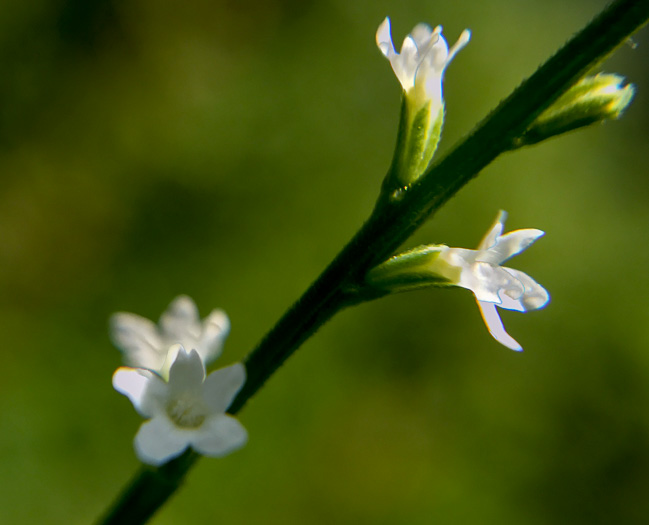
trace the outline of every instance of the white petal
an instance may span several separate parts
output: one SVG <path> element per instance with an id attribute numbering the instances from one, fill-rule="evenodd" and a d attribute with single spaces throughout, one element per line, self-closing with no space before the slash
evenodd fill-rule
<path id="1" fill-rule="evenodd" d="M 233 451 L 242 447 L 247 441 L 247 432 L 238 420 L 228 415 L 222 414 L 208 418 L 202 426 L 191 436 L 191 445 L 198 452 L 207 456 L 218 457 L 223 456 Z"/>
<path id="2" fill-rule="evenodd" d="M 410 36 L 407 36 L 403 42 L 400 54 L 395 54 L 390 57 L 390 62 L 393 70 L 398 79 L 401 84 L 403 89 L 407 91 L 414 86 L 416 72 L 420 62 L 416 44 Z"/>
<path id="3" fill-rule="evenodd" d="M 405 61 L 412 64 L 416 64 L 418 60 L 418 46 L 416 42 L 411 35 L 407 35 L 402 44 L 399 54 L 402 60 L 406 59 Z"/>
<path id="4" fill-rule="evenodd" d="M 214 360 L 220 355 L 224 341 L 228 336 L 230 329 L 230 322 L 228 317 L 223 310 L 214 310 L 203 322 L 202 332 L 196 348 L 204 363 L 206 364 Z"/>
<path id="5" fill-rule="evenodd" d="M 451 48 L 448 52 L 448 55 L 446 61 L 446 65 L 451 62 L 456 54 L 463 48 L 467 45 L 470 40 L 471 36 L 471 30 L 465 29 L 461 34 L 455 44 Z"/>
<path id="6" fill-rule="evenodd" d="M 443 103 L 442 98 L 442 73 L 437 71 L 429 60 L 425 60 L 419 66 L 415 80 L 415 83 L 418 87 L 423 81 L 424 85 L 423 88 L 425 92 L 427 99 L 431 101 L 432 105 L 430 109 L 431 113 L 437 115 L 441 108 Z"/>
<path id="7" fill-rule="evenodd" d="M 446 67 L 448 54 L 448 46 L 446 41 L 442 34 L 442 26 L 438 25 L 434 31 L 435 37 L 434 46 L 432 46 L 427 58 L 428 61 L 432 64 L 434 68 L 440 75 L 441 80 L 441 75 Z"/>
<path id="8" fill-rule="evenodd" d="M 475 295 L 477 300 L 499 304 L 501 303 L 503 294 L 506 293 L 508 297 L 516 299 L 522 296 L 525 290 L 523 285 L 517 278 L 502 267 L 481 262 L 477 262 L 464 268 L 460 276 L 460 280 L 457 285 L 471 290 Z"/>
<path id="9" fill-rule="evenodd" d="M 178 343 L 191 347 L 190 340 L 194 341 L 200 336 L 201 324 L 198 310 L 193 300 L 189 296 L 181 295 L 176 298 L 172 301 L 167 309 L 162 315 L 159 322 L 161 329 L 169 344 Z"/>
<path id="10" fill-rule="evenodd" d="M 478 246 L 478 250 L 487 250 L 496 243 L 498 237 L 502 234 L 507 216 L 507 212 L 500 210 L 496 219 L 494 223 L 490 229 L 481 241 Z"/>
<path id="11" fill-rule="evenodd" d="M 158 366 L 161 358 L 158 351 L 162 343 L 157 326 L 151 321 L 137 315 L 128 313 L 116 313 L 110 317 L 110 333 L 112 342 L 123 352 L 125 361 L 130 366 L 154 369 Z"/>
<path id="12" fill-rule="evenodd" d="M 509 308 L 503 304 L 498 305 L 503 308 L 514 309 L 521 311 L 528 311 L 538 309 L 546 306 L 550 299 L 549 294 L 546 289 L 525 273 L 521 271 L 509 268 L 503 268 L 509 273 L 515 277 L 524 286 L 524 291 L 522 295 L 515 300 L 520 304 L 520 308 Z"/>
<path id="13" fill-rule="evenodd" d="M 181 350 L 185 352 L 185 350 L 182 344 L 172 344 L 166 352 L 166 356 L 163 361 L 159 368 L 156 370 L 164 379 L 168 381 L 171 366 L 172 366 Z"/>
<path id="14" fill-rule="evenodd" d="M 153 413 L 151 411 L 152 408 L 146 399 L 148 387 L 150 382 L 155 380 L 154 374 L 147 370 L 120 367 L 114 373 L 112 379 L 112 383 L 115 390 L 129 398 L 137 412 L 144 417 L 152 417 Z"/>
<path id="15" fill-rule="evenodd" d="M 524 312 L 525 308 L 522 302 L 523 294 L 520 294 L 517 290 L 514 296 L 508 294 L 506 290 L 501 290 L 499 293 L 499 301 L 494 303 L 499 307 L 504 309 L 516 311 L 520 312 Z"/>
<path id="16" fill-rule="evenodd" d="M 189 445 L 193 432 L 179 429 L 172 424 L 166 417 L 160 416 L 142 424 L 135 438 L 134 443 L 137 456 L 143 462 L 155 466 L 159 466 L 180 455 L 186 450 Z"/>
<path id="17" fill-rule="evenodd" d="M 390 18 L 386 17 L 379 27 L 376 34 L 376 39 L 377 45 L 381 51 L 388 59 L 396 53 L 391 35 Z"/>
<path id="18" fill-rule="evenodd" d="M 543 231 L 536 229 L 522 229 L 509 232 L 503 235 L 499 236 L 489 249 L 480 252 L 476 260 L 495 264 L 501 264 L 513 256 L 519 254 L 544 235 Z"/>
<path id="19" fill-rule="evenodd" d="M 522 351 L 522 347 L 505 331 L 504 327 L 496 308 L 495 304 L 489 302 L 477 301 L 482 316 L 486 326 L 491 334 L 497 341 L 511 349 L 517 351 Z"/>
<path id="20" fill-rule="evenodd" d="M 404 90 L 408 90 L 414 86 L 415 73 L 419 62 L 416 43 L 409 36 L 404 40 L 401 50 L 401 54 L 396 52 L 391 35 L 390 21 L 387 16 L 378 29 L 376 36 L 377 45 L 381 51 L 389 60 L 393 70 Z"/>
<path id="21" fill-rule="evenodd" d="M 125 367 L 121 367 L 113 374 L 113 385 L 116 390 L 129 398 L 133 404 L 137 412 L 145 418 L 149 418 L 163 410 L 168 396 L 168 385 L 156 374 L 149 370 L 143 369 L 136 369 Z"/>
<path id="22" fill-rule="evenodd" d="M 414 41 L 420 53 L 425 53 L 425 48 L 430 45 L 436 43 L 437 36 L 433 37 L 434 33 L 429 24 L 421 23 L 414 27 L 410 34 L 410 36 Z"/>
<path id="23" fill-rule="evenodd" d="M 171 366 L 169 373 L 169 388 L 173 396 L 181 392 L 189 392 L 197 390 L 202 384 L 205 377 L 205 367 L 197 351 L 192 349 L 189 353 L 182 347 L 179 350 L 175 360 Z"/>
<path id="24" fill-rule="evenodd" d="M 246 378 L 246 373 L 245 368 L 241 363 L 237 363 L 228 367 L 217 370 L 208 375 L 203 385 L 203 400 L 213 413 L 222 413 L 226 411 L 234 398 L 245 382 Z"/>
<path id="25" fill-rule="evenodd" d="M 446 58 L 447 48 L 446 43 L 443 37 L 441 37 L 441 26 L 437 26 L 434 30 L 430 31 L 427 42 L 421 42 L 419 50 L 419 64 L 416 72 L 415 81 L 415 85 L 421 87 L 422 82 L 425 95 L 433 104 L 430 110 L 434 116 L 442 107 L 442 87 L 443 65 L 444 60 L 442 58 L 442 67 L 438 67 L 438 58 L 441 54 Z"/>
<path id="26" fill-rule="evenodd" d="M 477 257 L 481 252 L 472 249 L 458 248 L 449 248 L 441 253 L 440 258 L 452 266 L 462 268 L 468 268 L 475 263 Z"/>
<path id="27" fill-rule="evenodd" d="M 142 352 L 135 354 L 128 359 L 124 359 L 133 367 L 146 369 L 157 372 L 161 369 L 164 363 L 164 353 L 159 351 L 155 353 L 151 351 L 146 352 Z"/>

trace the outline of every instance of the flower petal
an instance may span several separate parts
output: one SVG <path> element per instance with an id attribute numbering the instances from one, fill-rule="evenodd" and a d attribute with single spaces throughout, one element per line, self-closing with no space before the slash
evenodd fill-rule
<path id="1" fill-rule="evenodd" d="M 203 384 L 203 400 L 213 413 L 222 413 L 226 411 L 234 398 L 245 382 L 246 378 L 246 371 L 244 366 L 240 363 L 236 363 L 232 365 L 215 371 L 208 375 Z"/>
<path id="2" fill-rule="evenodd" d="M 191 436 L 191 445 L 198 452 L 207 456 L 218 457 L 223 456 L 243 446 L 247 441 L 248 437 L 247 432 L 238 420 L 228 415 L 222 414 L 208 418 L 200 428 Z"/>
<path id="3" fill-rule="evenodd" d="M 433 44 L 429 49 L 427 60 L 431 65 L 440 78 L 440 81 L 447 63 L 448 51 L 448 45 L 445 39 L 442 35 L 442 26 L 438 24 L 433 31 Z"/>
<path id="4" fill-rule="evenodd" d="M 477 301 L 482 316 L 486 326 L 492 336 L 500 343 L 515 351 L 522 351 L 522 347 L 505 331 L 504 326 L 497 311 L 496 306 L 494 303 L 482 301 Z"/>
<path id="5" fill-rule="evenodd" d="M 387 57 L 396 76 L 401 84 L 403 89 L 407 91 L 414 86 L 415 74 L 420 60 L 417 53 L 417 44 L 410 36 L 406 37 L 402 45 L 400 54 L 395 50 L 391 34 L 390 21 L 387 16 L 377 30 L 376 38 L 377 44 L 382 53 Z"/>
<path id="6" fill-rule="evenodd" d="M 159 322 L 162 332 L 167 340 L 167 344 L 179 343 L 186 345 L 192 350 L 190 341 L 196 341 L 200 336 L 201 324 L 198 310 L 193 300 L 184 294 L 175 298 L 161 316 Z"/>
<path id="7" fill-rule="evenodd" d="M 521 271 L 509 268 L 502 268 L 521 282 L 524 288 L 523 294 L 519 297 L 513 298 L 519 307 L 515 308 L 508 306 L 509 302 L 505 299 L 499 306 L 502 308 L 517 310 L 523 312 L 538 309 L 544 307 L 548 303 L 550 298 L 547 290 L 528 275 Z M 503 293 L 500 298 L 503 299 Z"/>
<path id="8" fill-rule="evenodd" d="M 155 410 L 154 404 L 151 399 L 147 399 L 150 394 L 149 390 L 151 386 L 156 380 L 160 381 L 153 373 L 147 370 L 119 367 L 113 375 L 112 382 L 114 389 L 129 398 L 137 412 L 145 418 L 152 417 Z"/>
<path id="9" fill-rule="evenodd" d="M 160 356 L 158 350 L 162 345 L 162 341 L 159 335 L 157 327 L 153 322 L 138 315 L 120 312 L 112 315 L 109 322 L 110 326 L 110 334 L 113 344 L 122 351 L 126 364 L 137 367 L 156 369 L 164 358 Z"/>
<path id="10" fill-rule="evenodd" d="M 469 29 L 465 29 L 460 35 L 454 45 L 449 50 L 447 55 L 445 67 L 451 62 L 456 54 L 467 45 L 471 38 L 471 32 Z"/>
<path id="11" fill-rule="evenodd" d="M 210 314 L 203 322 L 202 332 L 198 341 L 196 349 L 205 364 L 211 362 L 219 356 L 221 352 L 223 344 L 229 333 L 230 329 L 230 322 L 228 317 L 223 310 L 213 310 Z"/>
<path id="12" fill-rule="evenodd" d="M 525 290 L 524 286 L 516 277 L 503 268 L 499 266 L 481 262 L 477 262 L 463 268 L 459 281 L 457 285 L 468 289 L 472 291 L 478 301 L 482 301 L 500 304 L 504 293 L 509 297 L 516 299 L 522 296 Z"/>
<path id="13" fill-rule="evenodd" d="M 159 367 L 156 371 L 159 375 L 167 381 L 169 380 L 170 369 L 176 360 L 177 357 L 181 350 L 185 352 L 185 350 L 182 344 L 174 344 L 167 349 L 166 355 L 164 359 Z M 160 354 L 163 354 L 162 350 Z"/>
<path id="14" fill-rule="evenodd" d="M 180 455 L 186 450 L 189 445 L 193 432 L 185 430 L 181 430 L 174 426 L 170 420 L 163 416 L 160 416 L 142 424 L 135 438 L 134 443 L 136 454 L 141 461 L 150 465 L 159 466 Z"/>
<path id="15" fill-rule="evenodd" d="M 200 387 L 205 378 L 205 367 L 197 351 L 192 349 L 188 354 L 183 347 L 179 345 L 178 353 L 169 371 L 169 378 L 168 385 L 172 396 L 182 392 L 195 391 Z"/>
<path id="16" fill-rule="evenodd" d="M 479 244 L 477 250 L 486 250 L 495 244 L 498 238 L 502 233 L 504 228 L 504 224 L 507 218 L 507 214 L 504 210 L 500 210 L 496 219 L 491 228 L 483 238 Z"/>
<path id="17" fill-rule="evenodd" d="M 396 53 L 393 42 L 391 34 L 391 30 L 390 21 L 389 17 L 386 17 L 377 30 L 376 37 L 376 41 L 377 45 L 382 53 L 389 59 Z"/>
<path id="18" fill-rule="evenodd" d="M 414 27 L 409 36 L 412 38 L 416 45 L 419 52 L 420 56 L 426 53 L 428 47 L 434 45 L 439 37 L 434 32 L 428 24 L 420 23 Z"/>
<path id="19" fill-rule="evenodd" d="M 140 415 L 146 418 L 150 418 L 164 408 L 168 395 L 168 385 L 155 373 L 146 369 L 121 367 L 113 374 L 113 385 L 116 390 L 129 398 Z"/>
<path id="20" fill-rule="evenodd" d="M 409 34 L 403 42 L 400 54 L 392 57 L 390 61 L 393 69 L 404 90 L 408 92 L 414 85 L 418 69 L 422 59 L 418 53 L 417 45 Z"/>
<path id="21" fill-rule="evenodd" d="M 536 229 L 521 229 L 512 231 L 498 237 L 496 240 L 487 250 L 480 252 L 476 260 L 493 264 L 501 264 L 513 256 L 519 254 L 545 234 L 543 231 Z"/>

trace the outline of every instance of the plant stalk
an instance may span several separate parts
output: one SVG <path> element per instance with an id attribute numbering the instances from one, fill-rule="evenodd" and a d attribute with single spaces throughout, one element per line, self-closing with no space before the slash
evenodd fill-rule
<path id="1" fill-rule="evenodd" d="M 236 414 L 278 368 L 312 335 L 332 317 L 347 306 L 356 303 L 355 290 L 360 286 L 367 271 L 387 258 L 463 186 L 503 152 L 510 150 L 513 142 L 521 136 L 534 119 L 590 69 L 623 43 L 649 19 L 649 0 L 617 0 L 608 7 L 543 65 L 482 121 L 470 135 L 443 157 L 433 163 L 423 176 L 398 201 L 381 195 L 371 216 L 339 254 L 303 295 L 284 315 L 246 359 L 247 381 L 231 405 L 229 413 Z M 145 523 L 181 485 L 186 474 L 199 457 L 196 453 L 189 451 L 160 468 L 143 467 L 99 524 L 139 525 Z"/>

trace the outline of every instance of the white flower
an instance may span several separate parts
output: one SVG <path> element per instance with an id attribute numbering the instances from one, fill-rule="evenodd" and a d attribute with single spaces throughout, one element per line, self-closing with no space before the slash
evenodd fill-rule
<path id="1" fill-rule="evenodd" d="M 477 301 L 486 325 L 492 336 L 500 343 L 514 350 L 521 351 L 521 347 L 505 330 L 496 308 L 497 307 L 523 312 L 541 308 L 549 302 L 549 293 L 528 275 L 520 271 L 501 266 L 505 261 L 524 250 L 544 234 L 542 230 L 532 229 L 516 230 L 503 235 L 506 213 L 501 210 L 495 222 L 475 250 L 460 248 L 451 248 L 445 245 L 424 245 L 394 256 L 370 270 L 365 276 L 366 296 L 370 298 L 377 297 L 390 293 L 406 291 L 431 286 L 458 286 L 471 290 Z"/>
<path id="2" fill-rule="evenodd" d="M 168 383 L 149 370 L 121 367 L 113 374 L 113 385 L 116 390 L 129 398 L 138 412 L 149 420 L 141 425 L 134 442 L 137 457 L 144 463 L 159 466 L 180 455 L 189 447 L 206 456 L 221 457 L 241 447 L 247 442 L 247 432 L 237 419 L 224 413 L 246 380 L 245 367 L 239 363 L 218 370 L 205 377 L 205 367 L 197 351 L 193 349 L 189 354 L 181 346 L 170 369 Z"/>
<path id="3" fill-rule="evenodd" d="M 457 248 L 447 248 L 442 250 L 435 264 L 446 263 L 453 268 L 460 268 L 459 280 L 452 284 L 471 290 L 474 293 L 484 321 L 492 336 L 502 344 L 519 352 L 523 348 L 506 332 L 498 313 L 496 307 L 523 312 L 541 308 L 549 302 L 549 293 L 528 275 L 520 271 L 501 266 L 505 261 L 524 250 L 544 234 L 542 230 L 532 229 L 517 230 L 503 234 L 506 213 L 501 210 L 495 222 L 482 240 L 476 250 Z"/>
<path id="4" fill-rule="evenodd" d="M 391 35 L 390 20 L 387 16 L 377 30 L 376 41 L 380 50 L 389 60 L 393 70 L 408 97 L 412 97 L 421 103 L 432 101 L 431 115 L 436 115 L 438 110 L 442 108 L 442 82 L 444 71 L 457 53 L 461 49 L 470 41 L 471 33 L 467 28 L 462 32 L 457 42 L 449 49 L 448 45 L 442 34 L 442 26 L 438 26 L 431 30 L 430 26 L 423 24 L 418 24 L 404 40 L 400 52 L 396 52 Z"/>
<path id="5" fill-rule="evenodd" d="M 125 364 L 132 367 L 149 369 L 166 376 L 175 356 L 166 357 L 171 346 L 180 344 L 187 348 L 196 350 L 205 364 L 209 364 L 220 355 L 224 341 L 229 333 L 231 323 L 223 310 L 214 310 L 201 322 L 197 307 L 190 297 L 182 295 L 173 300 L 165 312 L 161 315 L 158 325 L 147 319 L 131 313 L 117 313 L 111 316 L 110 323 L 111 340 L 123 352 Z"/>

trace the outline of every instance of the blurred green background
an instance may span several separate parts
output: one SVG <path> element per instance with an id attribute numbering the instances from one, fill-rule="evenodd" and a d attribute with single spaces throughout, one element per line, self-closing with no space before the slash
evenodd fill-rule
<path id="1" fill-rule="evenodd" d="M 156 319 L 177 293 L 191 294 L 204 315 L 217 306 L 226 309 L 234 326 L 220 364 L 241 360 L 360 225 L 370 210 L 391 157 L 399 108 L 399 85 L 374 43 L 374 31 L 388 13 L 398 43 L 417 22 L 442 23 L 450 43 L 468 26 L 474 39 L 446 72 L 447 121 L 441 151 L 445 151 L 607 2 L 592 0 L 554 1 L 304 1 L 4 0 L 0 17 L 0 335 L 3 347 L 0 392 L 0 523 L 87 524 L 99 515 L 138 468 L 131 441 L 141 421 L 126 398 L 112 390 L 110 379 L 121 358 L 107 338 L 107 317 L 117 309 Z M 548 235 L 511 264 L 545 284 L 553 299 L 547 309 L 529 314 L 503 313 L 506 328 L 526 349 L 521 355 L 506 349 L 489 337 L 469 291 L 429 290 L 395 296 L 343 312 L 307 343 L 240 414 L 251 438 L 246 448 L 222 460 L 202 460 L 183 489 L 152 521 L 157 525 L 184 523 L 288 524 L 647 523 L 649 484 L 649 180 L 647 172 L 649 34 L 644 30 L 606 62 L 604 70 L 625 75 L 639 90 L 624 118 L 501 157 L 458 195 L 408 243 L 438 242 L 465 247 L 475 246 L 501 207 L 510 213 L 509 228 L 537 227 Z"/>

